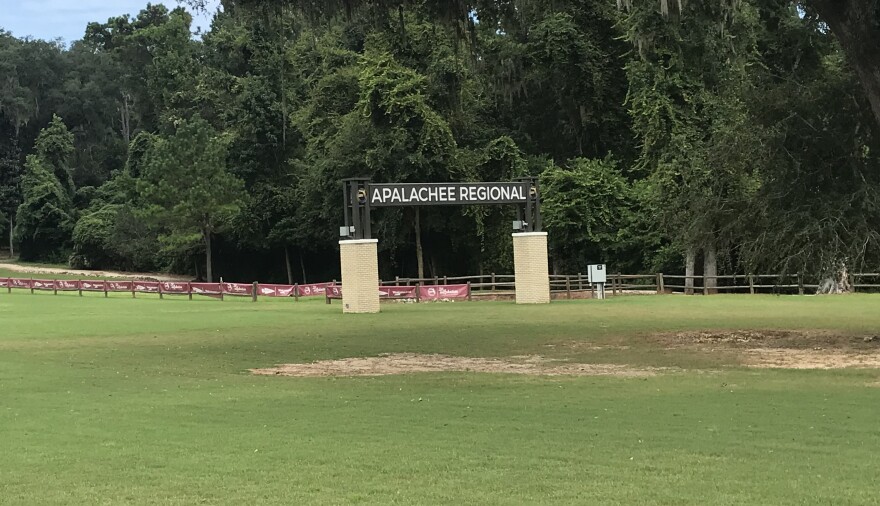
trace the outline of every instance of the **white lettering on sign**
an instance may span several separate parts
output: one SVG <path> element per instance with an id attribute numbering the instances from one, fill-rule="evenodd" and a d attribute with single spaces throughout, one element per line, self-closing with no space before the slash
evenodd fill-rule
<path id="1" fill-rule="evenodd" d="M 446 204 L 485 204 L 524 203 L 527 199 L 527 192 L 526 183 L 514 182 L 506 183 L 455 183 L 433 184 L 429 183 L 421 184 L 381 184 L 371 185 L 369 202 L 371 206 Z"/>

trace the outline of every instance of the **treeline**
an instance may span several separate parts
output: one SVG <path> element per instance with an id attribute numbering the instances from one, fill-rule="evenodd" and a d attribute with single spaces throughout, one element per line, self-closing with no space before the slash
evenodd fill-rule
<path id="1" fill-rule="evenodd" d="M 679 11 L 655 1 L 613 3 L 603 0 L 482 1 L 458 13 L 435 2 L 348 2 L 340 9 L 309 7 L 313 3 L 224 0 L 208 32 L 195 39 L 187 11 L 149 4 L 140 13 L 89 24 L 82 39 L 69 46 L 0 33 L 0 225 L 21 259 L 69 262 L 75 267 L 141 270 L 167 269 L 201 278 L 310 281 L 338 276 L 337 232 L 342 219 L 341 178 L 367 176 L 378 182 L 495 181 L 540 174 L 554 272 L 583 272 L 587 263 L 605 262 L 620 270 L 706 273 L 763 270 L 823 276 L 846 265 L 856 269 L 880 264 L 877 240 L 880 227 L 880 130 L 865 92 L 829 26 L 810 10 L 785 1 L 689 2 Z M 380 238 L 380 271 L 384 277 L 511 272 L 511 209 L 500 207 L 447 208 L 391 208 L 374 211 L 373 233 Z"/>

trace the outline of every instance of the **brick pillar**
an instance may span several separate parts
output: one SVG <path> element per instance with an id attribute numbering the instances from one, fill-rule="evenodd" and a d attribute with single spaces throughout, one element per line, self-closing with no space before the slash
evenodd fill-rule
<path id="1" fill-rule="evenodd" d="M 358 240 L 343 240 L 339 242 L 340 246 L 342 285 L 342 300 L 344 313 L 376 313 L 380 312 L 377 248 L 378 239 L 360 239 Z"/>
<path id="2" fill-rule="evenodd" d="M 547 232 L 542 232 L 513 233 L 514 264 L 516 297 L 516 304 L 544 304 L 550 302 L 550 294 L 548 262 Z"/>

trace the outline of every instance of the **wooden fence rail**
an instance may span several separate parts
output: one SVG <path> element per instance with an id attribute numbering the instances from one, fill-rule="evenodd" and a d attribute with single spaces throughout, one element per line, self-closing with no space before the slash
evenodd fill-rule
<path id="1" fill-rule="evenodd" d="M 797 274 L 725 274 L 708 277 L 716 282 L 714 287 L 706 286 L 706 276 L 700 275 L 691 276 L 659 273 L 653 274 L 633 274 L 611 273 L 607 275 L 606 291 L 609 295 L 661 293 L 688 293 L 710 295 L 716 293 L 747 293 L 751 294 L 768 293 L 803 294 L 816 292 L 820 285 L 814 280 L 807 281 Z M 393 280 L 382 281 L 382 285 L 402 286 L 456 284 L 470 283 L 475 295 L 510 293 L 515 289 L 515 275 L 491 273 L 471 276 L 438 276 L 422 278 L 407 278 L 397 277 Z M 568 298 L 575 298 L 587 293 L 595 294 L 595 287 L 584 273 L 571 274 L 554 274 L 549 276 L 550 293 Z M 851 273 L 850 282 L 855 291 L 880 291 L 880 273 Z M 688 286 L 687 280 L 691 280 L 693 286 Z"/>

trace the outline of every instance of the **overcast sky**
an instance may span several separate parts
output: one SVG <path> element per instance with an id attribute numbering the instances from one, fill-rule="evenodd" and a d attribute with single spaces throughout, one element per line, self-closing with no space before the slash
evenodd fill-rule
<path id="1" fill-rule="evenodd" d="M 30 36 L 34 38 L 50 40 L 60 38 L 69 43 L 82 38 L 87 24 L 92 21 L 105 22 L 110 18 L 124 14 L 135 15 L 147 5 L 148 0 L 0 0 L 0 28 L 12 32 L 15 37 Z M 194 16 L 193 31 L 202 26 L 203 31 L 208 30 L 214 7 L 209 14 Z M 170 8 L 178 6 L 176 0 L 156 0 L 148 3 L 158 4 L 163 3 Z M 211 0 L 215 7 L 220 0 Z"/>

